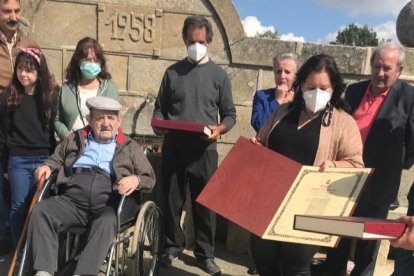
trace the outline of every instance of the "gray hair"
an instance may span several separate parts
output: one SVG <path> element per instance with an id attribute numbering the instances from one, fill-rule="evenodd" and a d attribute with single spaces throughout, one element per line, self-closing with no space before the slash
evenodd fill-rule
<path id="1" fill-rule="evenodd" d="M 276 64 L 281 61 L 287 59 L 291 59 L 295 64 L 295 71 L 297 70 L 298 64 L 297 55 L 293 53 L 283 53 L 278 55 L 273 58 L 273 70 L 275 73 L 276 69 Z"/>
<path id="2" fill-rule="evenodd" d="M 382 44 L 381 44 L 375 48 L 375 49 L 371 56 L 370 61 L 370 65 L 373 66 L 374 60 L 376 56 L 380 51 L 385 49 L 398 50 L 399 55 L 398 57 L 398 61 L 397 65 L 401 68 L 405 59 L 405 52 L 403 47 L 393 42 L 387 42 Z"/>

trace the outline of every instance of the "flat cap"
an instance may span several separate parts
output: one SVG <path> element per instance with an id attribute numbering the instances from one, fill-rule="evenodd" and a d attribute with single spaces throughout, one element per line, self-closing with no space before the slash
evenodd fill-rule
<path id="1" fill-rule="evenodd" d="M 102 96 L 95 96 L 97 97 L 88 98 L 86 101 L 86 106 L 90 109 L 106 110 L 113 111 L 117 111 L 121 110 L 122 106 L 119 102 L 111 98 Z"/>

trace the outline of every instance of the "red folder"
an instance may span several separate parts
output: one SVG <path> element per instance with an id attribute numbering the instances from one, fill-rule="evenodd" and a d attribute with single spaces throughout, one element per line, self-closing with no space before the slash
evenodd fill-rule
<path id="1" fill-rule="evenodd" d="M 210 128 L 201 124 L 197 123 L 180 121 L 176 120 L 168 120 L 156 118 L 151 119 L 151 126 L 154 128 L 164 129 L 169 130 L 178 131 L 191 132 L 201 134 L 203 135 L 210 136 L 212 132 Z"/>
<path id="2" fill-rule="evenodd" d="M 302 165 L 286 157 L 263 146 L 256 145 L 244 137 L 240 137 L 225 158 L 202 192 L 197 199 L 198 202 L 206 207 L 261 237 L 264 233 L 271 220 L 279 207 L 301 168 Z M 257 186 L 260 181 L 260 190 Z"/>
<path id="3" fill-rule="evenodd" d="M 407 225 L 403 222 L 392 220 L 361 217 L 326 216 L 317 216 L 295 215 L 294 228 L 296 230 L 307 231 L 326 234 L 356 238 L 363 239 L 394 239 L 400 237 L 405 231 Z"/>

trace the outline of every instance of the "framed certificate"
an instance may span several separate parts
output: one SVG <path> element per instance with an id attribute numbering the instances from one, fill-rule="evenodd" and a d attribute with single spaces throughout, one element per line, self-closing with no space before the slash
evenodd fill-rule
<path id="1" fill-rule="evenodd" d="M 351 216 L 359 196 L 372 170 L 365 168 L 332 168 L 323 172 L 319 171 L 319 167 L 304 166 L 278 153 L 261 146 L 255 145 L 245 138 L 241 136 L 234 146 L 227 155 L 198 198 L 197 202 L 262 238 L 266 239 L 334 247 L 339 239 L 335 236 L 293 230 L 294 215 L 312 215 Z"/>
<path id="2" fill-rule="evenodd" d="M 351 216 L 357 201 L 357 199 L 370 173 L 370 169 L 362 168 L 331 168 L 323 172 L 319 171 L 319 167 L 303 166 L 297 176 L 262 237 L 266 239 L 317 245 L 333 247 L 336 245 L 338 239 L 336 236 L 319 234 L 294 230 L 293 229 L 295 215 Z"/>

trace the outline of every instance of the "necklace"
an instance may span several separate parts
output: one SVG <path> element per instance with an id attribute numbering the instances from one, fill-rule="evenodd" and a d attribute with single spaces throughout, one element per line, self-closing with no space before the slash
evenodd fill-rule
<path id="1" fill-rule="evenodd" d="M 302 109 L 302 110 L 305 117 L 309 120 L 310 120 L 318 116 L 320 112 L 321 111 L 315 112 L 317 113 L 308 112 L 304 106 Z"/>

